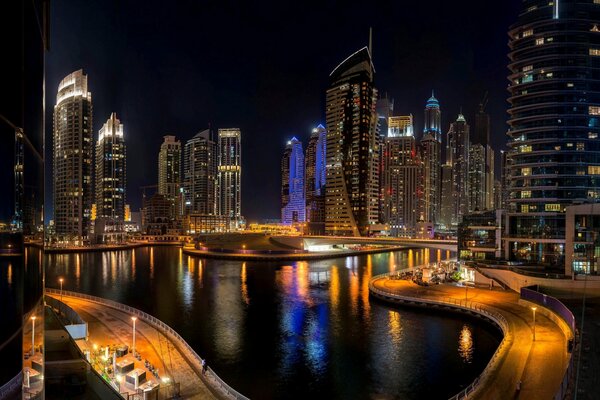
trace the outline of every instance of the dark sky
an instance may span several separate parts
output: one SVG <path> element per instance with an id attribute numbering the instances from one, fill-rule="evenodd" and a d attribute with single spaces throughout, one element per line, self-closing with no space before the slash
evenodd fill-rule
<path id="1" fill-rule="evenodd" d="M 52 1 L 51 50 L 47 55 L 47 138 L 51 136 L 53 107 L 59 80 L 80 67 L 87 73 L 94 106 L 94 138 L 113 110 L 124 124 L 128 149 L 127 170 L 127 198 L 135 211 L 141 204 L 140 186 L 157 184 L 157 156 L 163 134 L 174 134 L 184 142 L 209 124 L 213 127 L 240 127 L 242 131 L 243 161 L 242 213 L 250 221 L 279 217 L 280 156 L 287 139 L 294 135 L 306 142 L 312 126 L 324 122 L 324 97 L 330 71 L 350 54 L 367 44 L 369 26 L 373 27 L 373 53 L 376 72 L 376 87 L 395 99 L 395 114 L 413 113 L 417 132 L 422 129 L 424 105 L 433 88 L 441 104 L 444 133 L 462 106 L 469 123 L 485 90 L 491 92 L 488 108 L 492 118 L 492 141 L 497 150 L 506 142 L 507 29 L 516 19 L 520 1 L 413 1 L 349 2 L 323 1 L 310 2 L 152 1 Z M 46 194 L 47 210 L 51 210 L 51 193 Z M 47 142 L 47 160 L 51 159 L 51 142 Z"/>

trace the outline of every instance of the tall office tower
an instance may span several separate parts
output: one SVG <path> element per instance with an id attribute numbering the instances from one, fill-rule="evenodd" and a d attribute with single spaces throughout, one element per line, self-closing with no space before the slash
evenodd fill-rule
<path id="1" fill-rule="evenodd" d="M 88 89 L 88 78 L 81 69 L 65 77 L 59 84 L 56 102 L 54 109 L 53 156 L 54 221 L 57 234 L 63 236 L 74 236 L 80 238 L 87 237 L 91 211 L 93 192 L 92 179 L 93 157 L 92 116 L 92 97 Z"/>
<path id="2" fill-rule="evenodd" d="M 217 215 L 217 153 L 216 144 L 212 139 L 210 131 L 211 130 L 207 129 L 198 133 L 191 139 L 186 142 L 184 150 L 184 182 L 185 204 L 186 214 Z"/>
<path id="3" fill-rule="evenodd" d="M 490 142 L 490 116 L 485 110 L 486 100 L 479 104 L 479 108 L 475 116 L 475 121 L 473 134 L 471 136 L 471 142 L 476 144 L 480 144 L 486 147 Z"/>
<path id="4" fill-rule="evenodd" d="M 487 210 L 487 198 L 488 198 L 486 190 L 486 148 L 481 144 L 471 144 L 468 150 L 469 163 L 468 164 L 468 212 Z"/>
<path id="5" fill-rule="evenodd" d="M 287 144 L 283 157 L 288 158 L 287 162 L 282 160 L 282 188 L 286 187 L 288 191 L 287 196 L 287 203 L 281 208 L 282 224 L 289 224 L 305 222 L 306 206 L 305 198 L 304 175 L 305 171 L 304 166 L 304 154 L 302 144 L 298 139 L 294 137 Z M 283 166 L 287 166 L 287 171 L 283 171 Z"/>
<path id="6" fill-rule="evenodd" d="M 427 101 L 424 113 L 425 124 L 424 125 L 423 136 L 420 142 L 423 166 L 423 219 L 427 222 L 431 222 L 436 225 L 439 217 L 441 180 L 440 178 L 441 168 L 441 112 L 439 103 L 432 91 L 432 95 Z"/>
<path id="7" fill-rule="evenodd" d="M 453 193 L 453 185 L 452 172 L 453 168 L 451 164 L 447 163 L 441 166 L 441 194 L 442 192 L 440 207 L 440 226 L 448 231 L 452 228 L 452 224 L 454 212 L 452 191 Z"/>
<path id="8" fill-rule="evenodd" d="M 306 149 L 305 158 L 305 186 L 306 208 L 306 220 L 308 223 L 308 232 L 312 234 L 324 234 L 325 212 L 325 195 L 326 173 L 325 163 L 326 153 L 326 130 L 323 125 L 319 125 L 313 129 Z"/>
<path id="9" fill-rule="evenodd" d="M 290 140 L 286 145 L 282 156 L 280 165 L 281 167 L 281 214 L 282 218 L 281 222 L 283 222 L 283 211 L 288 204 L 290 199 L 290 168 L 291 156 L 293 148 Z"/>
<path id="10" fill-rule="evenodd" d="M 158 158 L 158 193 L 162 195 L 171 202 L 171 211 L 170 216 L 173 220 L 183 215 L 185 209 L 181 199 L 182 180 L 181 163 L 181 142 L 172 135 L 163 136 L 164 141 L 161 145 Z"/>
<path id="11" fill-rule="evenodd" d="M 417 224 L 420 213 L 419 208 L 420 197 L 422 193 L 421 179 L 422 171 L 422 165 L 416 147 L 416 143 L 413 133 L 412 116 L 406 117 L 391 117 L 389 123 L 389 132 L 384 143 L 384 173 L 383 177 L 384 185 L 384 222 L 388 224 L 392 236 L 403 237 L 414 237 L 417 231 Z"/>
<path id="12" fill-rule="evenodd" d="M 470 192 L 478 191 L 482 197 L 482 203 L 476 205 L 478 210 L 492 209 L 494 201 L 494 193 L 495 171 L 494 161 L 495 155 L 490 143 L 490 119 L 489 114 L 484 110 L 487 103 L 487 92 L 475 116 L 475 122 L 474 129 L 470 136 L 470 140 L 471 146 L 480 144 L 483 148 L 484 179 L 476 183 L 476 188 L 470 188 Z M 474 206 L 469 209 L 475 210 Z M 475 167 L 469 167 L 472 169 Z"/>
<path id="13" fill-rule="evenodd" d="M 370 225 L 377 223 L 379 215 L 379 139 L 376 131 L 377 123 L 376 103 L 377 99 L 377 91 L 373 83 L 375 71 L 368 48 L 364 47 L 350 56 L 337 66 L 330 74 L 330 84 L 326 96 L 327 141 L 326 174 L 326 233 L 336 235 L 368 236 L 370 231 Z"/>
<path id="14" fill-rule="evenodd" d="M 468 199 L 469 189 L 468 185 L 469 159 L 469 149 L 470 145 L 469 136 L 469 127 L 463 115 L 459 114 L 457 120 L 451 124 L 448 134 L 448 155 L 447 153 L 448 162 L 452 167 L 452 195 L 453 199 L 452 226 L 455 227 L 462 221 L 462 216 L 469 212 L 469 203 Z"/>
<path id="15" fill-rule="evenodd" d="M 241 214 L 241 132 L 239 128 L 218 129 L 218 214 L 229 219 L 230 224 L 229 229 L 236 230 L 240 228 L 242 223 L 243 218 Z"/>
<path id="16" fill-rule="evenodd" d="M 598 155 L 600 148 L 600 88 L 597 83 L 597 71 L 600 66 L 600 7 L 596 1 L 576 0 L 565 0 L 550 2 L 539 0 L 530 0 L 524 3 L 524 8 L 517 21 L 509 30 L 510 107 L 509 112 L 509 189 L 508 235 L 505 239 L 505 255 L 513 259 L 526 260 L 541 265 L 564 267 L 565 247 L 565 208 L 575 204 L 600 202 L 600 162 Z"/>
<path id="17" fill-rule="evenodd" d="M 126 194 L 126 145 L 125 145 L 123 124 L 117 118 L 115 113 L 111 113 L 110 117 L 102 127 L 99 132 L 98 140 L 96 144 L 95 189 L 96 213 L 97 217 L 104 217 L 124 222 Z"/>
<path id="18" fill-rule="evenodd" d="M 394 100 L 389 98 L 388 99 L 387 94 L 377 100 L 376 109 L 378 121 L 377 124 L 377 133 L 380 145 L 379 148 L 379 177 L 380 175 L 379 184 L 379 221 L 381 222 L 385 220 L 384 209 L 384 199 L 385 195 L 384 192 L 383 169 L 383 152 L 384 146 L 383 144 L 388 134 L 388 124 L 389 118 L 393 116 Z"/>

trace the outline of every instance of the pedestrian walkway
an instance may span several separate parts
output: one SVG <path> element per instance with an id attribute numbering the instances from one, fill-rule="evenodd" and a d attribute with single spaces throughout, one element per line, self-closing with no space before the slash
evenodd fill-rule
<path id="1" fill-rule="evenodd" d="M 481 303 L 492 307 L 507 319 L 512 335 L 512 340 L 497 367 L 491 374 L 485 385 L 474 392 L 474 398 L 503 400 L 508 399 L 549 399 L 553 398 L 561 383 L 568 363 L 567 340 L 560 328 L 553 322 L 538 312 L 535 326 L 536 340 L 533 341 L 533 314 L 531 308 L 518 304 L 519 298 L 518 293 L 494 289 L 494 290 L 445 284 L 424 287 L 406 280 L 391 280 L 387 277 L 382 277 L 373 281 L 373 286 L 377 289 L 396 295 L 434 300 L 441 300 L 450 298 Z M 520 390 L 517 390 L 517 383 L 521 381 Z"/>
<path id="2" fill-rule="evenodd" d="M 186 359 L 167 337 L 141 319 L 136 319 L 136 330 L 135 349 L 141 356 L 142 361 L 136 361 L 135 367 L 145 369 L 143 360 L 147 360 L 156 368 L 161 379 L 157 379 L 147 371 L 146 376 L 160 384 L 166 381 L 179 383 L 181 397 L 185 399 L 215 399 L 216 397 L 211 393 L 198 374 Z M 83 352 L 87 350 L 93 351 L 95 347 L 100 348 L 110 345 L 127 345 L 131 349 L 133 333 L 131 316 L 122 311 L 83 299 L 64 295 L 62 300 L 76 312 L 88 323 L 88 340 L 77 340 L 76 342 Z M 121 383 L 121 392 L 134 392 Z M 56 298 L 61 297 L 52 295 Z"/>

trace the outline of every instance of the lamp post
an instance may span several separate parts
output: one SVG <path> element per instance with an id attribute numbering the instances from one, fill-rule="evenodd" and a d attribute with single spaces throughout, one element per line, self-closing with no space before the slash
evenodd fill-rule
<path id="1" fill-rule="evenodd" d="M 60 287 L 60 297 L 62 303 L 63 301 L 63 285 L 64 279 L 62 278 L 59 279 Z"/>
<path id="2" fill-rule="evenodd" d="M 34 348 L 35 340 L 35 324 L 36 316 L 31 316 L 32 324 L 32 337 L 31 342 L 32 340 L 32 346 L 31 355 L 32 357 L 35 353 L 35 346 Z"/>
<path id="3" fill-rule="evenodd" d="M 132 347 L 132 351 L 134 358 L 135 356 L 135 335 L 136 331 L 135 330 L 135 326 L 137 318 L 134 316 L 135 317 L 131 317 L 131 319 L 133 322 L 133 334 Z"/>
<path id="4" fill-rule="evenodd" d="M 533 312 L 533 341 L 537 340 L 536 339 L 536 313 L 537 307 L 531 307 L 531 308 Z"/>

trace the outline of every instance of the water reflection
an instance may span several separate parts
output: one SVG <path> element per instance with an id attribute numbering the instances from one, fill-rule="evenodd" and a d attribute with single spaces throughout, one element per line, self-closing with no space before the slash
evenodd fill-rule
<path id="1" fill-rule="evenodd" d="M 471 363 L 473 359 L 473 354 L 474 350 L 473 343 L 473 339 L 471 329 L 466 325 L 464 325 L 460 333 L 458 351 L 460 356 L 465 363 Z"/>

